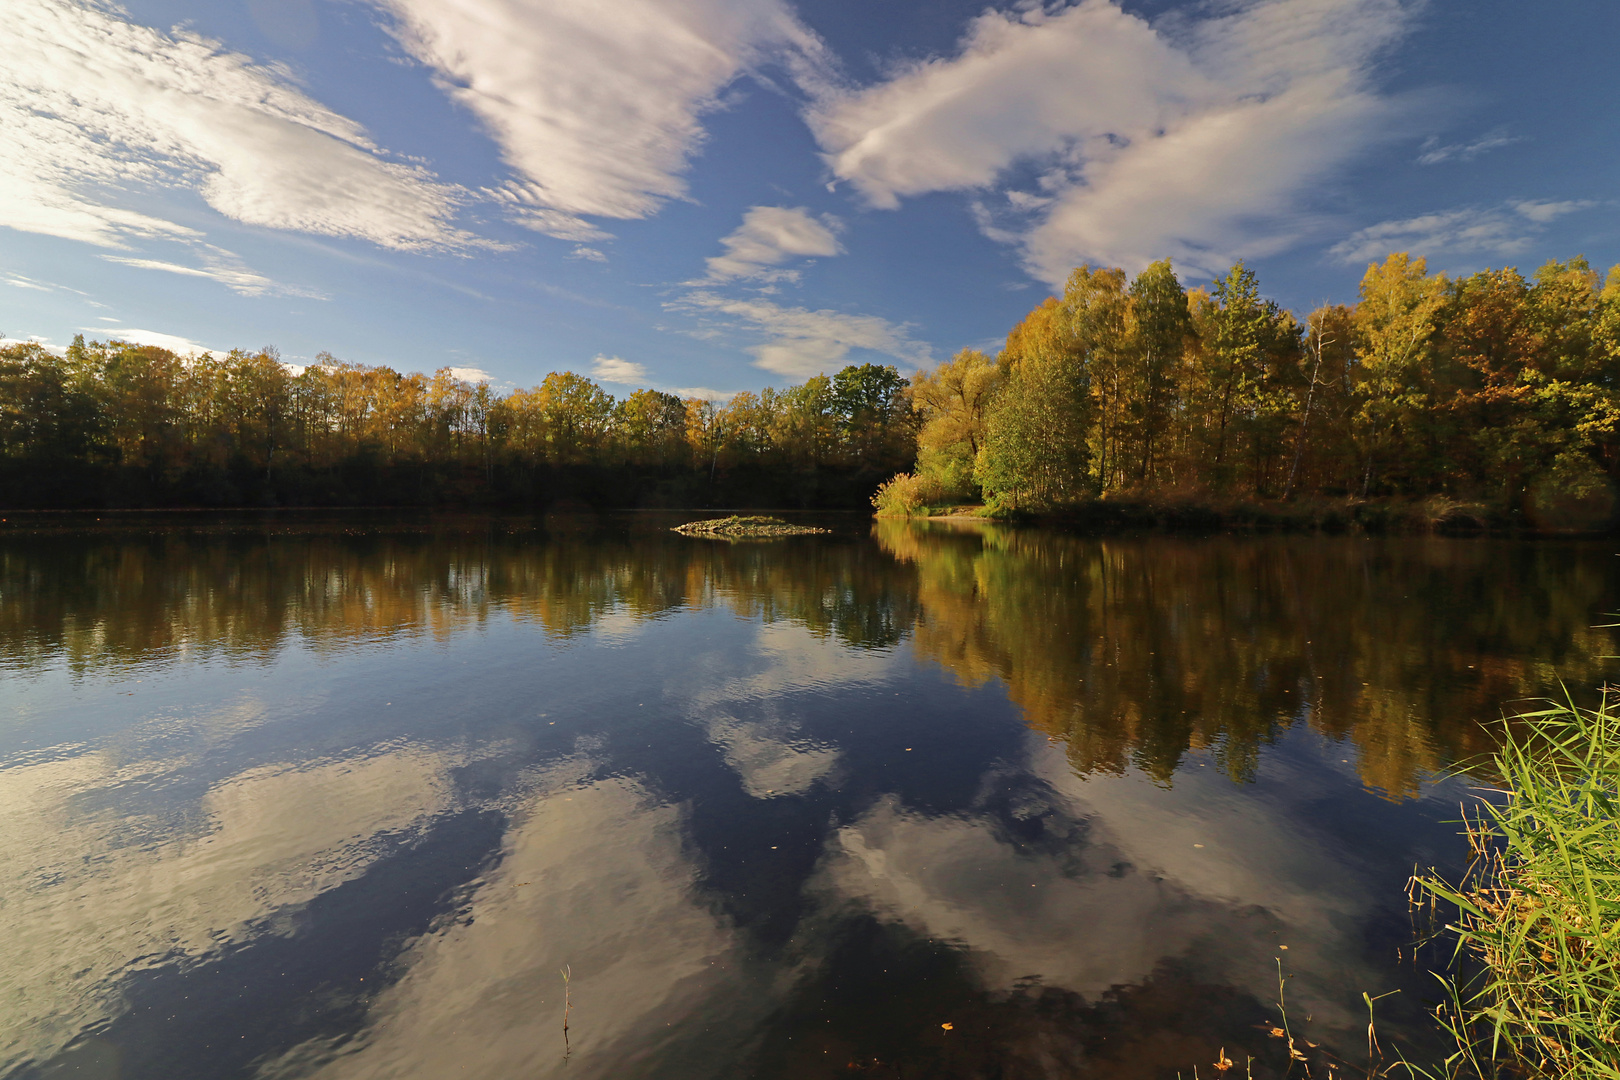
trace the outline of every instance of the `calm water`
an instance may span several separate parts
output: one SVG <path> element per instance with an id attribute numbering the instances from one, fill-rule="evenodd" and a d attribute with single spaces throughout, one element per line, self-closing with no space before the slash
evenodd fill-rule
<path id="1" fill-rule="evenodd" d="M 1354 1062 L 1365 1056 L 1363 991 L 1380 995 L 1380 1027 L 1422 1052 L 1427 985 L 1402 890 L 1414 864 L 1456 868 L 1458 784 L 1435 773 L 1487 748 L 1502 701 L 1603 680 L 1618 643 L 1597 624 L 1620 605 L 1620 563 L 1611 546 L 1339 538 L 1085 539 L 1043 532 L 841 521 L 837 535 L 749 545 L 684 539 L 640 516 L 602 521 L 441 521 L 389 527 L 302 518 L 261 526 L 0 533 L 0 1075 L 11 1077 L 834 1077 L 1168 1077 L 1255 1055 L 1255 1076 L 1279 1075 L 1277 963 L 1304 1035 Z"/>

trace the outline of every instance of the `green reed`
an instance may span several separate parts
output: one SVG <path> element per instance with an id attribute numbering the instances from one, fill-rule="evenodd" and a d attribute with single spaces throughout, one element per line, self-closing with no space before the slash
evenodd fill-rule
<path id="1" fill-rule="evenodd" d="M 1620 749 L 1620 693 L 1606 687 L 1597 709 L 1582 709 L 1572 702 L 1514 716 L 1489 771 L 1502 784 L 1501 799 L 1484 802 L 1466 821 L 1473 859 L 1461 883 L 1451 884 L 1432 873 L 1414 879 L 1414 899 L 1456 909 L 1447 929 L 1456 935 L 1460 974 L 1446 981 L 1449 1002 L 1438 1015 L 1458 1045 L 1447 1064 L 1451 1075 L 1620 1079 Z"/>

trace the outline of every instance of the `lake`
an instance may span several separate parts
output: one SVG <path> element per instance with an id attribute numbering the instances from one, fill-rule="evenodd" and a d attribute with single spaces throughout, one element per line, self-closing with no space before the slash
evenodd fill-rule
<path id="1" fill-rule="evenodd" d="M 734 544 L 671 535 L 668 515 L 534 519 L 270 514 L 5 524 L 0 556 L 0 1076 L 149 1078 L 738 1077 L 1210 1077 L 1222 1052 L 1239 1075 L 1280 1076 L 1279 971 L 1291 1030 L 1313 1055 L 1365 1063 L 1368 993 L 1383 1043 L 1431 1054 L 1434 946 L 1418 949 L 1404 887 L 1415 865 L 1458 872 L 1466 855 L 1455 821 L 1470 789 L 1444 771 L 1492 748 L 1493 723 L 1512 699 L 1598 685 L 1612 669 L 1620 564 L 1611 544 L 1318 536 L 1085 538 L 1043 530 L 830 517 L 833 535 Z"/>

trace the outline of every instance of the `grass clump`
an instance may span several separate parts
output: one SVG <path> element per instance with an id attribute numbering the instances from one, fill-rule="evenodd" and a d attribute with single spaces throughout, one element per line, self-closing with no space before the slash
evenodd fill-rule
<path id="1" fill-rule="evenodd" d="M 1492 761 L 1506 799 L 1487 804 L 1466 822 L 1474 860 L 1461 883 L 1451 884 L 1432 874 L 1414 879 L 1416 897 L 1454 906 L 1457 918 L 1450 925 L 1466 973 L 1447 983 L 1451 1001 L 1439 1014 L 1459 1046 L 1447 1063 L 1457 1076 L 1517 1075 L 1578 1080 L 1620 1080 L 1620 753 L 1620 696 L 1606 688 L 1597 710 L 1579 708 L 1571 703 L 1512 717 L 1506 741 Z"/>

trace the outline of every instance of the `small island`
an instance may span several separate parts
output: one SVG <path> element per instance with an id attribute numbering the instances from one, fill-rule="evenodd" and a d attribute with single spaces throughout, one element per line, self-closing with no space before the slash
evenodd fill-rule
<path id="1" fill-rule="evenodd" d="M 671 530 L 689 536 L 729 539 L 756 539 L 831 533 L 828 529 L 810 526 L 792 524 L 770 516 L 732 516 L 693 522 L 675 527 Z"/>

